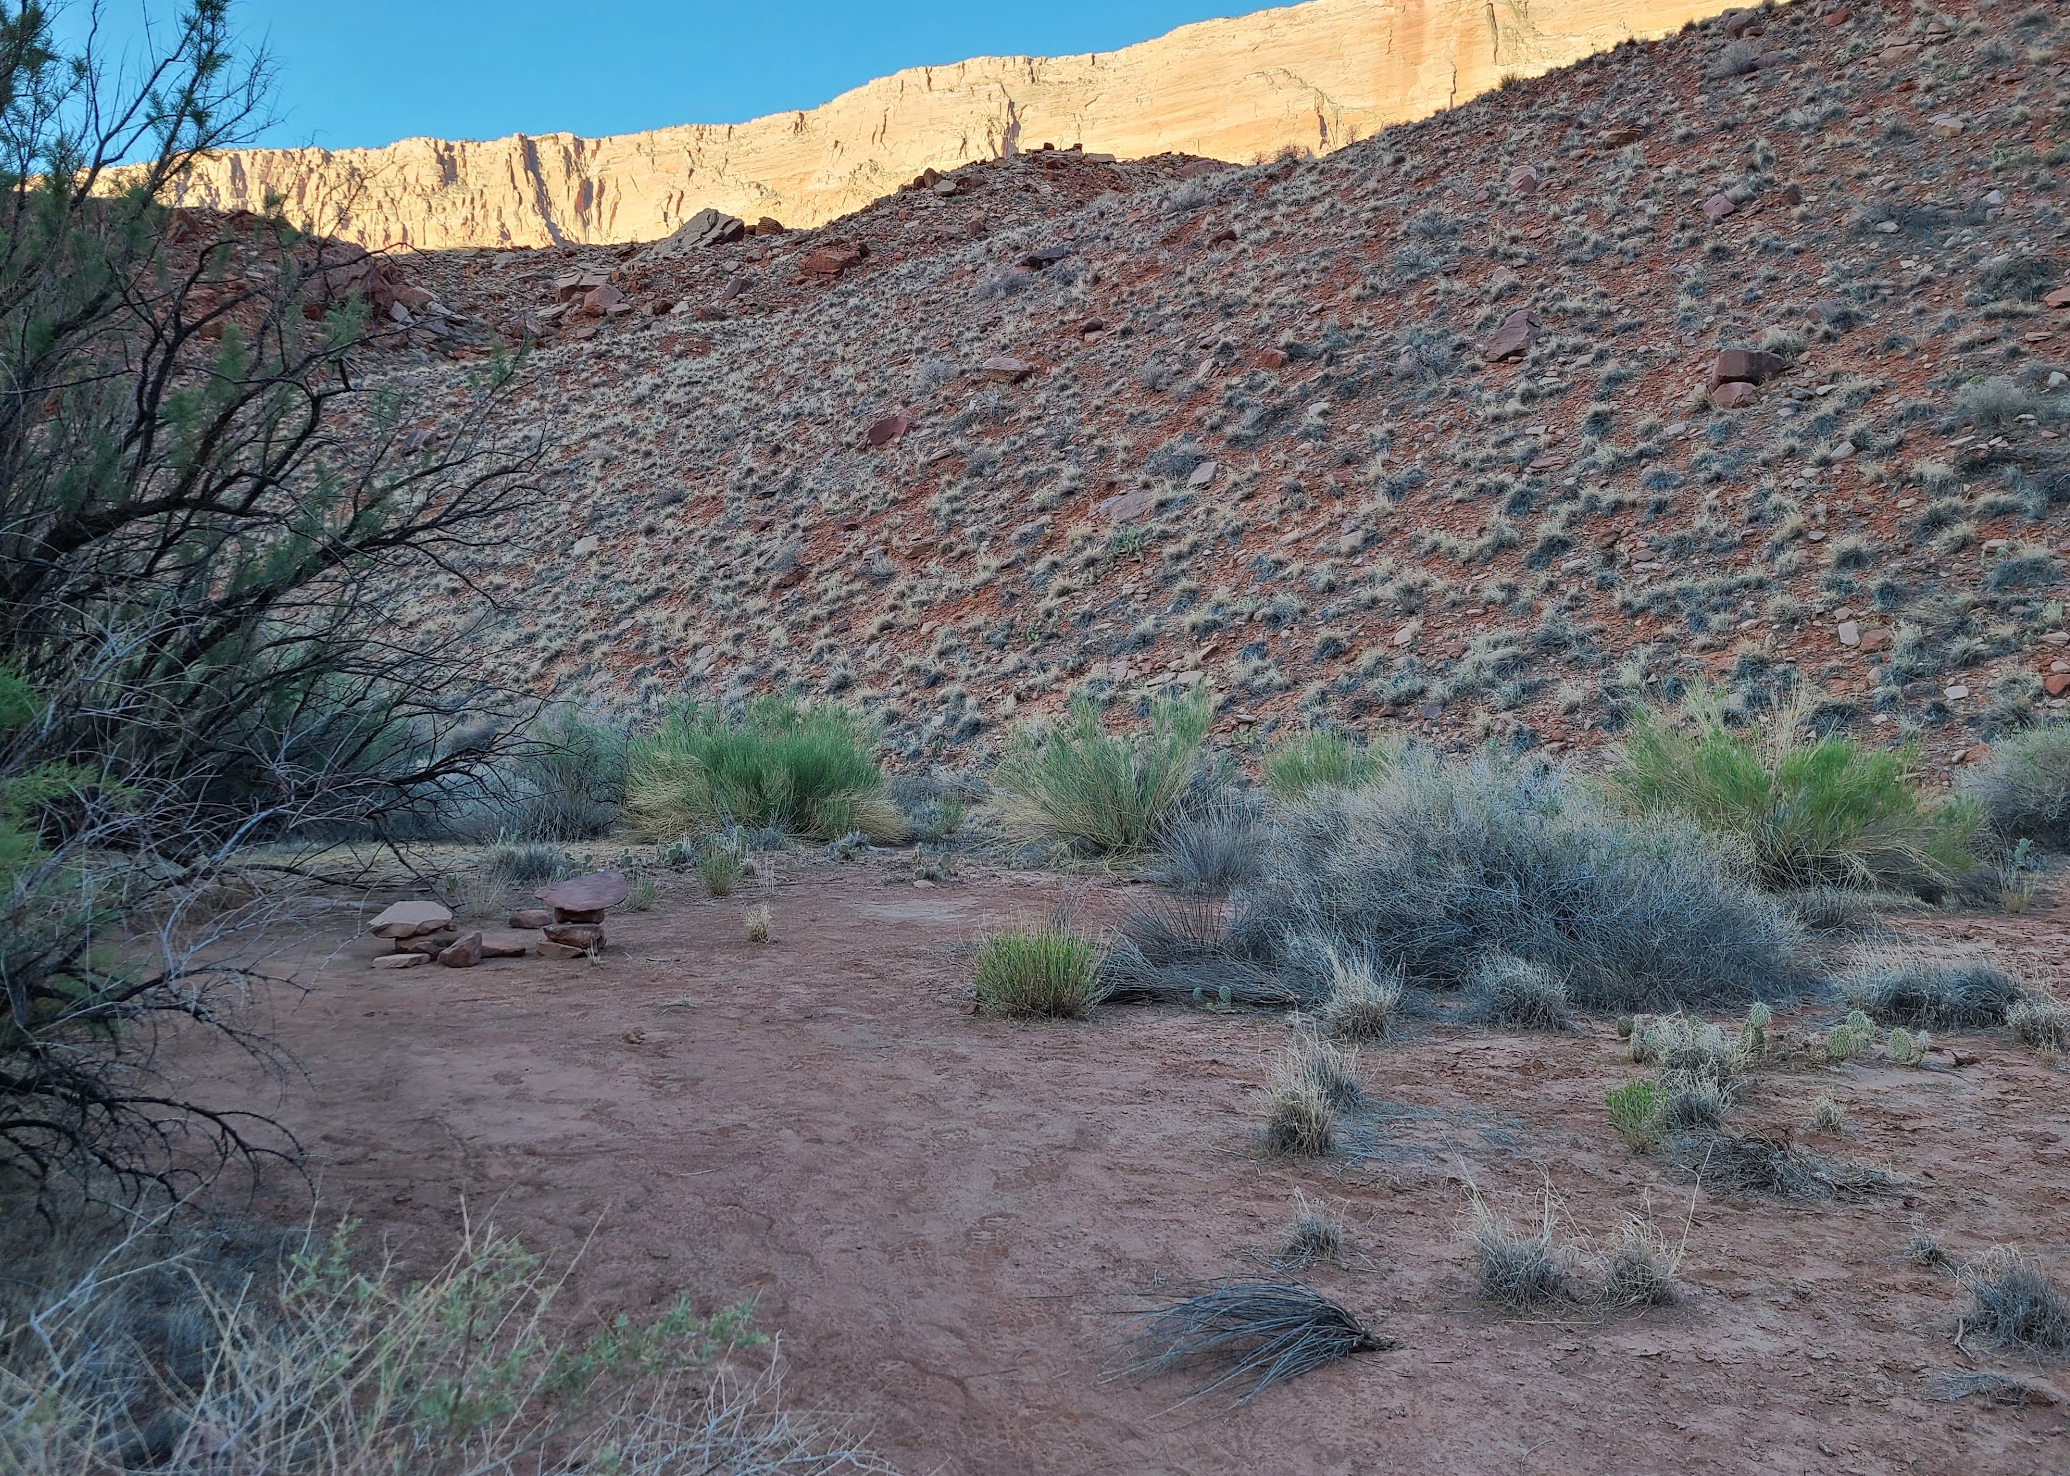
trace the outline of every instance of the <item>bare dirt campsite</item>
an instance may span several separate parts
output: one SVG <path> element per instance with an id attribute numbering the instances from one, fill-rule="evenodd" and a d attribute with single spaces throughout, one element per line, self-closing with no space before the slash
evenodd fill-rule
<path id="1" fill-rule="evenodd" d="M 1779 1012 L 1736 1123 L 1891 1176 L 1874 1195 L 1804 1200 L 1697 1190 L 1690 1176 L 1625 1146 L 1604 1113 L 1604 1092 L 1641 1072 L 1608 1018 L 1553 1036 L 1412 1020 L 1358 1057 L 1371 1127 L 1341 1156 L 1307 1161 L 1272 1154 L 1260 1134 L 1268 1081 L 1292 1037 L 1283 1016 L 1113 1004 L 1077 1021 L 1010 1022 L 971 1012 L 969 951 L 990 928 L 1046 916 L 1067 896 L 1096 934 L 1153 890 L 986 867 L 916 890 L 908 858 L 871 854 L 850 862 L 772 857 L 771 942 L 744 941 L 740 905 L 678 879 L 646 911 L 613 916 L 609 950 L 593 963 L 514 960 L 467 971 L 370 969 L 382 943 L 320 928 L 297 960 L 308 996 L 278 999 L 277 1035 L 310 1073 L 282 1099 L 332 1209 L 348 1210 L 410 1264 L 442 1255 L 463 1209 L 537 1245 L 584 1245 L 572 1286 L 585 1309 L 653 1308 L 687 1285 L 754 1297 L 792 1362 L 792 1393 L 843 1412 L 900 1470 L 995 1473 L 1186 1472 L 1512 1469 L 2053 1471 L 2070 1437 L 2062 1372 L 1957 1336 L 1968 1303 L 1954 1276 L 1919 1247 L 1961 1259 L 1997 1243 L 2060 1244 L 2070 1220 L 2070 1137 L 2059 1072 L 2004 1033 L 1953 1032 L 1924 1068 L 1871 1059 L 1812 1066 L 1788 1044 L 1819 1012 Z M 1188 1401 L 1202 1378 L 1117 1379 L 1129 1317 L 1192 1281 L 1273 1277 L 1304 1197 L 1341 1225 L 1340 1255 L 1298 1272 L 1401 1345 L 1331 1366 L 1230 1413 L 1246 1384 Z M 1674 1303 L 1621 1314 L 1554 1301 L 1518 1317 L 1484 1303 L 1462 1228 L 1472 1192 L 1523 1229 L 1554 1199 L 1558 1240 L 1607 1248 L 1630 1215 L 1647 1215 L 1680 1253 Z M 1993 946 L 2058 985 L 2069 910 L 1935 920 L 1935 947 Z M 1809 1126 L 1818 1099 L 1840 1104 L 1843 1127 Z"/>
<path id="2" fill-rule="evenodd" d="M 2027 0 L 1304 1 L 1113 51 L 923 67 L 739 127 L 439 140 L 363 149 L 269 148 L 278 73 L 235 0 L 177 0 L 137 34 L 0 3 L 0 1476 L 1361 1476 L 1373 1472 L 2065 1474 L 2070 1454 L 2070 10 Z M 771 51 L 778 69 L 861 19 L 843 10 Z M 457 95 L 478 48 L 439 57 Z"/>

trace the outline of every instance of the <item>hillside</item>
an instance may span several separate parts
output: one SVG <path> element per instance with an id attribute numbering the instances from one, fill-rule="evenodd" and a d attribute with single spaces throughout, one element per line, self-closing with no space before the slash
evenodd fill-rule
<path id="1" fill-rule="evenodd" d="M 1229 170 L 1175 159 L 1112 166 L 1062 152 L 965 167 L 956 194 L 907 190 L 825 230 L 674 253 L 636 249 L 424 255 L 410 264 L 454 308 L 548 335 L 526 366 L 526 408 L 556 441 L 558 517 L 532 520 L 463 572 L 504 604 L 485 662 L 541 692 L 623 711 L 767 686 L 838 695 L 883 717 L 907 762 L 992 741 L 1001 726 L 1090 692 L 1122 714 L 1182 685 L 1211 685 L 1225 735 L 1325 720 L 1550 753 L 1604 741 L 1633 706 L 1712 681 L 1755 709 L 1803 684 L 1827 724 L 1921 742 L 1939 765 L 2070 691 L 2059 548 L 2069 539 L 2063 202 L 2070 25 L 2057 9 L 1973 2 L 1940 11 L 1818 0 L 1616 51 L 1316 158 Z M 608 273 L 630 311 L 541 322 L 561 273 Z M 401 374 L 433 430 L 453 369 L 433 359 Z M 465 619 L 466 585 L 424 590 L 427 619 Z M 903 411 L 911 430 L 871 447 L 865 429 Z"/>
<path id="2" fill-rule="evenodd" d="M 947 169 L 1046 142 L 1135 158 L 1177 150 L 1246 164 L 1290 148 L 1325 151 L 1475 95 L 1512 76 L 1531 76 L 1631 37 L 1660 34 L 1724 7 L 1720 0 L 1316 0 L 1233 19 L 1202 22 L 1112 53 L 1051 58 L 995 57 L 901 70 L 818 106 L 733 124 L 681 126 L 595 140 L 562 133 L 473 142 L 415 138 L 377 149 L 242 150 L 211 160 L 190 179 L 181 203 L 220 209 L 260 209 L 270 194 L 304 227 L 374 246 L 457 247 L 618 243 L 663 238 L 703 208 L 813 227 L 862 207 L 928 168 Z"/>

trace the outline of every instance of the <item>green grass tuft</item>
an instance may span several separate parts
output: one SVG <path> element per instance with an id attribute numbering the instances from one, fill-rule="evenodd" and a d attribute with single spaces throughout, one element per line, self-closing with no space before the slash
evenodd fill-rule
<path id="1" fill-rule="evenodd" d="M 1385 745 L 1362 745 L 1340 733 L 1321 729 L 1279 744 L 1265 758 L 1260 769 L 1263 782 L 1272 793 L 1282 799 L 1295 799 L 1320 786 L 1360 788 L 1386 772 L 1398 756 L 1398 748 Z"/>
<path id="2" fill-rule="evenodd" d="M 1800 739 L 1786 719 L 1767 740 L 1729 729 L 1714 717 L 1702 718 L 1695 733 L 1681 731 L 1653 713 L 1637 717 L 1612 783 L 1639 813 L 1673 812 L 1743 847 L 1758 882 L 1771 892 L 1825 885 L 1887 888 L 1938 897 L 1976 869 L 1974 845 L 1983 817 L 1979 806 L 1965 799 L 1929 804 L 1919 793 L 1911 750 L 1874 750 L 1844 738 Z"/>
<path id="3" fill-rule="evenodd" d="M 731 825 L 774 829 L 821 843 L 859 831 L 875 842 L 903 840 L 909 827 L 886 791 L 884 776 L 870 755 L 876 736 L 862 718 L 837 704 L 801 705 L 787 698 L 765 697 L 753 700 L 735 716 L 690 702 L 671 709 L 654 731 L 630 741 L 625 815 L 630 831 L 645 839 L 660 840 L 724 829 Z"/>
<path id="4" fill-rule="evenodd" d="M 987 937 L 978 951 L 975 969 L 975 990 L 981 1006 L 988 1012 L 1012 1017 L 1082 1017 L 1103 992 L 1099 977 L 1099 950 L 1090 939 L 1057 926 L 1016 929 Z"/>
<path id="5" fill-rule="evenodd" d="M 1149 850 L 1176 814 L 1179 804 L 1201 769 L 1201 750 L 1211 719 L 1211 701 L 1204 693 L 1154 704 L 1146 731 L 1132 739 L 1108 734 L 1090 702 L 1076 702 L 1064 720 L 1052 729 L 1024 728 L 1014 736 L 993 777 L 995 818 L 1010 840 L 1085 858 L 1134 858 Z"/>

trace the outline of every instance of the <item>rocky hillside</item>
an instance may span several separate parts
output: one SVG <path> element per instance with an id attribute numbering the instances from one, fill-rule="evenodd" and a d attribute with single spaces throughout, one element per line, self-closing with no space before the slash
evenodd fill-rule
<path id="1" fill-rule="evenodd" d="M 839 696 L 882 717 L 908 760 L 971 754 L 1010 723 L 1091 693 L 1122 718 L 1159 693 L 1211 687 L 1224 735 L 1269 734 L 1317 720 L 1556 753 L 1614 736 L 1632 706 L 1713 682 L 1751 709 L 1803 688 L 1825 723 L 1921 743 L 1943 767 L 1995 732 L 2070 700 L 2062 550 L 2070 534 L 2070 251 L 2061 188 L 2070 148 L 2070 16 L 2054 5 L 1806 0 L 1615 51 L 1315 158 L 1233 169 L 1176 159 L 1114 165 L 1059 151 L 973 165 L 823 229 L 704 247 L 424 255 L 411 269 L 453 311 L 544 337 L 525 368 L 524 407 L 555 442 L 554 509 L 422 596 L 428 621 L 466 619 L 469 579 L 503 603 L 488 661 L 540 691 L 623 711 L 768 687 Z M 435 437 L 455 369 L 431 358 L 398 373 Z"/>
<path id="2" fill-rule="evenodd" d="M 597 140 L 559 133 L 471 143 L 415 138 L 385 148 L 254 150 L 223 155 L 191 179 L 183 203 L 221 209 L 258 209 L 275 194 L 298 225 L 372 246 L 461 247 L 616 243 L 664 238 L 702 209 L 813 227 L 860 208 L 928 168 L 946 170 L 1045 142 L 1134 158 L 1177 150 L 1246 164 L 1289 148 L 1327 152 L 1394 122 L 1424 116 L 1518 76 L 1531 76 L 1634 36 L 1657 35 L 1723 8 L 1722 0 L 1311 0 L 1304 4 L 1190 26 L 1118 52 L 1057 58 L 1001 57 L 901 70 L 817 107 L 732 125 L 676 127 Z"/>

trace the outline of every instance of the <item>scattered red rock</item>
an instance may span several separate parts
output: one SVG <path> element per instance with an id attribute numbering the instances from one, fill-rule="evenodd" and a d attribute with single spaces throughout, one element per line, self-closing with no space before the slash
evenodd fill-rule
<path id="1" fill-rule="evenodd" d="M 1536 312 L 1526 309 L 1519 309 L 1508 315 L 1483 350 L 1483 358 L 1491 363 L 1521 358 L 1538 336 L 1542 324 Z"/>
<path id="2" fill-rule="evenodd" d="M 867 446 L 878 448 L 889 446 L 905 436 L 914 427 L 914 418 L 909 413 L 902 411 L 874 420 L 865 431 L 864 442 Z"/>
<path id="3" fill-rule="evenodd" d="M 978 367 L 978 373 L 985 378 L 998 382 L 1017 383 L 1030 377 L 1035 371 L 1036 366 L 1028 361 L 1004 355 L 996 355 L 986 358 Z"/>
<path id="4" fill-rule="evenodd" d="M 858 242 L 839 242 L 819 247 L 807 253 L 799 260 L 798 271 L 801 278 L 830 280 L 859 265 L 870 257 L 868 245 Z"/>
<path id="5" fill-rule="evenodd" d="M 483 934 L 477 929 L 461 936 L 437 955 L 437 963 L 450 968 L 467 968 L 477 966 L 485 955 Z"/>

